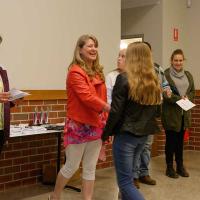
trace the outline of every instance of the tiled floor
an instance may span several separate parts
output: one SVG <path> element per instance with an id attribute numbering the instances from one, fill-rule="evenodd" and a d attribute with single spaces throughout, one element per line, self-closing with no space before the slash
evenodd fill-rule
<path id="1" fill-rule="evenodd" d="M 200 200 L 200 152 L 189 152 L 188 150 L 185 154 L 185 164 L 187 168 L 190 173 L 190 178 L 185 178 L 181 177 L 177 179 L 173 179 L 169 178 L 164 175 L 165 171 L 165 165 L 163 156 L 152 158 L 151 164 L 150 168 L 151 176 L 157 180 L 157 186 L 150 186 L 142 184 L 140 190 L 143 194 L 146 200 Z M 95 187 L 94 200 L 117 200 L 118 192 L 115 180 L 115 173 L 113 168 L 102 170 L 98 170 L 97 173 Z M 39 185 L 37 186 L 15 190 L 9 191 L 4 193 L 0 193 L 0 200 L 47 200 L 48 194 L 53 188 L 50 186 Z M 62 194 L 61 200 L 81 200 L 81 194 L 71 190 L 65 189 Z M 76 186 L 80 187 L 79 182 Z"/>

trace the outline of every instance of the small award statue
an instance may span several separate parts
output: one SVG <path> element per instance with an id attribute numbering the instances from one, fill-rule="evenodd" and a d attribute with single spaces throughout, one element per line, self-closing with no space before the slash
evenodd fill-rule
<path id="1" fill-rule="evenodd" d="M 40 117 L 39 123 L 41 126 L 44 122 L 44 112 L 43 108 L 41 108 Z"/>
<path id="2" fill-rule="evenodd" d="M 35 108 L 35 112 L 33 114 L 33 124 L 34 126 L 38 125 L 38 111 L 36 106 Z"/>
<path id="3" fill-rule="evenodd" d="M 49 111 L 49 107 L 47 107 L 47 109 L 44 114 L 45 115 L 44 118 L 44 123 L 47 124 L 48 124 Z"/>

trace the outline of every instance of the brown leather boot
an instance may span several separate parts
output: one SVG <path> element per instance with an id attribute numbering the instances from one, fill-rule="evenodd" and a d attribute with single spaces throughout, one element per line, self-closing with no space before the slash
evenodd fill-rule
<path id="1" fill-rule="evenodd" d="M 139 179 L 134 179 L 133 183 L 138 190 L 140 188 Z"/>
<path id="2" fill-rule="evenodd" d="M 184 166 L 180 166 L 182 167 L 177 167 L 177 172 L 176 170 L 177 174 L 178 174 L 183 177 L 189 177 L 189 174 L 186 170 Z"/>
<path id="3" fill-rule="evenodd" d="M 156 185 L 156 180 L 152 179 L 148 174 L 147 176 L 143 176 L 139 178 L 139 181 L 142 183 L 149 185 Z"/>

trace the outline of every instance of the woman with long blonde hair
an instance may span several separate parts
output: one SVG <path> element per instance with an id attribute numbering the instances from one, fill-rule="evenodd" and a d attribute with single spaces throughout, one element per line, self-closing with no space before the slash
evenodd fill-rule
<path id="1" fill-rule="evenodd" d="M 151 105 L 160 104 L 160 84 L 153 65 L 152 57 L 151 52 L 148 48 L 146 44 L 146 46 L 142 43 L 134 43 L 134 45 L 130 45 L 126 55 L 127 55 L 126 62 L 126 71 L 128 79 L 129 87 L 130 87 L 129 94 L 130 98 L 137 102 L 141 104 L 147 105 Z"/>
<path id="2" fill-rule="evenodd" d="M 83 200 L 92 200 L 96 166 L 102 144 L 101 137 L 104 126 L 105 125 L 106 117 L 105 111 L 109 111 L 110 107 L 106 102 L 106 90 L 103 72 L 103 69 L 99 63 L 98 48 L 98 42 L 95 36 L 89 35 L 82 35 L 78 40 L 74 52 L 74 56 L 69 68 L 66 84 L 67 94 L 68 97 L 67 102 L 67 112 L 64 136 L 64 143 L 66 158 L 65 166 L 63 166 L 58 174 L 54 191 L 49 197 L 49 200 L 59 200 L 62 190 L 72 176 L 78 169 L 81 161 L 82 161 L 82 181 L 83 189 L 82 187 Z"/>
<path id="3" fill-rule="evenodd" d="M 118 76 L 113 91 L 111 108 L 107 122 L 102 137 L 103 141 L 107 140 L 110 135 L 115 135 L 113 143 L 113 154 L 119 188 L 122 196 L 122 200 L 144 200 L 142 195 L 133 184 L 133 170 L 138 162 L 141 153 L 147 140 L 148 135 L 157 133 L 160 131 L 156 121 L 158 107 L 161 103 L 161 90 L 159 81 L 154 69 L 153 65 L 151 52 L 148 46 L 140 41 L 129 45 L 126 52 L 126 61 L 125 72 Z"/>

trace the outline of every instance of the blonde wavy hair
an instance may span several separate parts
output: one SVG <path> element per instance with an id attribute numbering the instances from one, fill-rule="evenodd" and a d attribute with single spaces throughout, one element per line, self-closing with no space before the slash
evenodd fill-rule
<path id="1" fill-rule="evenodd" d="M 87 73 L 89 77 L 92 77 L 98 74 L 102 80 L 106 80 L 105 79 L 103 72 L 103 68 L 99 63 L 99 55 L 97 51 L 97 57 L 93 64 L 92 68 L 88 66 L 87 65 L 83 58 L 81 56 L 80 51 L 89 39 L 93 40 L 95 44 L 96 47 L 98 47 L 98 41 L 96 37 L 95 36 L 86 34 L 87 35 L 82 35 L 78 40 L 75 48 L 74 53 L 73 59 L 69 66 L 69 70 L 73 64 L 77 64 L 78 65 Z"/>
<path id="2" fill-rule="evenodd" d="M 141 104 L 144 105 L 156 105 L 161 104 L 161 90 L 159 80 L 157 75 L 155 72 L 153 64 L 151 52 L 149 48 L 145 43 L 139 42 L 134 42 L 136 43 L 131 43 L 128 47 L 126 53 L 126 67 L 125 67 L 127 74 L 129 86 L 129 97 L 136 102 Z"/>

